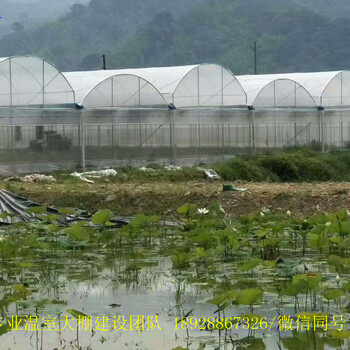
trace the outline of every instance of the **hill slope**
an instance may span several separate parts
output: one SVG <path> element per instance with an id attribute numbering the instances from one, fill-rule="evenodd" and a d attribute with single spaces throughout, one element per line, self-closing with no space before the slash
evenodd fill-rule
<path id="1" fill-rule="evenodd" d="M 205 6 L 197 7 L 179 19 L 175 19 L 168 13 L 158 14 L 148 25 L 129 40 L 110 45 L 108 52 L 113 66 L 117 67 L 184 64 L 215 61 L 229 67 L 235 74 L 249 74 L 254 72 L 253 51 L 254 40 L 258 40 L 258 68 L 260 73 L 328 70 L 345 69 L 350 66 L 350 39 L 347 34 L 350 30 L 350 21 L 346 19 L 335 20 L 321 16 L 302 7 L 296 7 L 282 0 L 268 0 L 268 7 L 266 0 L 241 0 L 233 2 L 229 0 L 218 0 Z"/>
<path id="2" fill-rule="evenodd" d="M 273 72 L 306 71 L 346 69 L 350 62 L 350 39 L 348 35 L 350 28 L 350 19 L 332 19 L 339 12 L 343 14 L 350 12 L 350 3 L 340 0 L 333 7 L 324 0 L 279 0 L 192 0 L 190 4 L 187 0 L 93 0 L 87 6 L 75 4 L 69 13 L 58 19 L 44 24 L 33 30 L 20 27 L 16 32 L 6 36 L 0 42 L 0 57 L 16 54 L 35 54 L 55 62 L 62 70 L 95 69 L 100 68 L 100 54 L 107 53 L 107 67 L 112 68 L 189 64 L 213 61 L 224 64 L 237 74 L 248 74 L 253 72 L 253 42 L 258 40 L 258 66 L 261 73 Z"/>

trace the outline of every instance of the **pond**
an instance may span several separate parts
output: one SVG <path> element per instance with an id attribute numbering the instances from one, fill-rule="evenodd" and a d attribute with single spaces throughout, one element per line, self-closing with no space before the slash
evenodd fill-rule
<path id="1" fill-rule="evenodd" d="M 123 227 L 116 227 L 110 210 L 101 210 L 90 218 L 63 226 L 61 218 L 73 215 L 74 209 L 60 208 L 58 215 L 50 213 L 44 207 L 34 207 L 29 210 L 39 220 L 0 226 L 0 333 L 1 349 L 148 349 L 153 350 L 210 349 L 344 349 L 349 347 L 349 326 L 350 258 L 349 254 L 350 214 L 347 210 L 332 214 L 321 213 L 304 220 L 294 217 L 290 212 L 278 214 L 264 208 L 258 213 L 245 215 L 233 220 L 226 215 L 219 203 L 200 209 L 191 203 L 178 208 L 178 216 L 174 222 L 162 221 L 161 217 L 138 215 Z M 0 218 L 8 218 L 6 212 Z"/>

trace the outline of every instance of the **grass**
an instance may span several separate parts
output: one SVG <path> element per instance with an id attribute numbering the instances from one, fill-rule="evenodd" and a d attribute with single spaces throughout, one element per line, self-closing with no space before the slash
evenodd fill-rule
<path id="1" fill-rule="evenodd" d="M 133 182 L 146 183 L 163 181 L 176 182 L 182 182 L 186 181 L 199 180 L 203 178 L 203 175 L 201 171 L 199 171 L 197 167 L 185 167 L 180 170 L 172 171 L 174 170 L 167 170 L 160 166 L 156 164 L 149 164 L 146 169 L 152 169 L 148 171 L 142 171 L 137 168 L 130 166 L 125 167 L 121 167 L 117 169 L 118 173 L 116 177 L 110 177 L 104 182 L 117 183 L 124 183 Z M 69 177 L 70 172 L 56 172 L 51 173 L 59 182 L 70 183 L 79 183 L 82 181 Z"/>
<path id="2" fill-rule="evenodd" d="M 220 162 L 215 164 L 208 164 L 204 167 L 212 168 L 226 181 L 235 181 L 239 180 L 243 181 L 264 182 L 320 182 L 331 181 L 335 182 L 350 181 L 350 150 L 338 151 L 334 150 L 324 154 L 310 149 L 300 148 L 291 148 L 278 153 L 267 153 L 256 155 L 248 155 L 235 157 L 227 161 Z M 148 167 L 156 171 L 140 171 L 136 168 L 130 167 L 123 167 L 118 169 L 118 176 L 110 181 L 117 182 L 156 182 L 160 181 L 181 182 L 186 181 L 199 180 L 203 178 L 202 172 L 196 167 L 185 167 L 178 171 L 170 171 L 160 167 L 156 164 L 149 164 Z M 59 177 L 61 174 L 55 174 Z"/>
<path id="3" fill-rule="evenodd" d="M 334 151 L 324 154 L 314 151 L 306 149 L 291 149 L 279 153 L 245 156 L 216 164 L 213 167 L 225 180 L 234 181 L 238 179 L 248 181 L 287 182 L 307 182 L 340 181 L 350 181 L 350 151 Z"/>
<path id="4" fill-rule="evenodd" d="M 342 151 L 332 150 L 324 154 L 311 149 L 301 148 L 290 148 L 278 153 L 265 153 L 257 155 L 244 155 L 235 157 L 229 160 L 213 164 L 208 164 L 204 167 L 212 168 L 226 181 L 235 181 L 239 180 L 243 181 L 264 182 L 321 182 L 330 181 L 337 182 L 350 181 L 350 150 L 346 150 Z M 130 166 L 118 168 L 118 175 L 114 178 L 109 178 L 109 182 L 120 183 L 137 182 L 144 183 L 164 181 L 175 182 L 181 182 L 199 180 L 203 179 L 203 174 L 196 166 L 190 167 L 184 167 L 180 170 L 175 171 L 167 170 L 155 163 L 151 163 L 146 166 L 154 170 L 148 171 L 141 171 L 138 169 Z M 68 177 L 69 172 L 54 172 L 53 174 L 56 178 L 65 182 L 74 183 L 73 179 Z"/>

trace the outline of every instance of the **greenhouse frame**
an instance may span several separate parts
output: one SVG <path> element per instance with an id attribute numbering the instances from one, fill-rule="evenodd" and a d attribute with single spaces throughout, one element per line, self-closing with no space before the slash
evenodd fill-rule
<path id="1" fill-rule="evenodd" d="M 246 93 L 237 79 L 230 71 L 220 65 L 212 64 L 201 64 L 189 66 L 141 68 L 136 69 L 106 70 L 83 72 L 69 72 L 64 74 L 75 90 L 76 94 L 76 103 L 86 108 L 109 107 L 158 107 L 166 104 L 175 108 L 228 107 L 246 107 L 247 103 Z"/>
<path id="2" fill-rule="evenodd" d="M 144 79 L 132 74 L 117 74 L 113 71 L 103 71 L 83 72 L 76 72 L 64 73 L 66 78 L 71 84 L 75 91 L 77 105 L 86 108 L 118 107 L 133 108 L 155 108 L 162 107 L 166 108 L 168 105 L 160 92 L 150 83 Z"/>
<path id="3" fill-rule="evenodd" d="M 296 81 L 307 89 L 313 97 L 317 105 L 326 108 L 339 108 L 350 107 L 350 71 L 342 71 L 319 72 L 311 73 L 297 73 L 283 74 L 284 77 L 292 79 Z"/>
<path id="4" fill-rule="evenodd" d="M 289 73 L 281 74 L 236 76 L 229 70 L 220 65 L 211 63 L 183 66 L 73 72 L 62 73 L 51 63 L 39 57 L 25 55 L 0 58 L 0 107 L 33 107 L 52 108 L 81 107 L 90 109 L 99 108 L 174 108 L 182 109 L 201 108 L 242 108 L 246 107 L 261 108 L 293 108 L 297 109 L 308 108 L 350 108 L 350 71 L 315 72 L 311 73 Z"/>
<path id="5" fill-rule="evenodd" d="M 237 76 L 237 78 L 246 92 L 247 94 L 247 101 L 248 105 L 254 108 L 316 108 L 316 104 L 310 93 L 301 85 L 292 79 L 282 78 L 278 78 L 274 75 L 249 75 L 245 76 Z"/>
<path id="6" fill-rule="evenodd" d="M 261 80 L 290 80 L 295 82 L 305 89 L 312 97 L 318 107 L 327 108 L 346 108 L 350 107 L 350 71 L 344 71 L 317 72 L 307 73 L 290 73 L 266 75 L 246 76 L 236 77 L 240 80 L 248 95 L 253 94 L 250 90 L 254 90 L 254 81 L 257 90 L 261 85 Z M 244 84 L 244 79 L 253 79 L 250 83 Z"/>
<path id="7" fill-rule="evenodd" d="M 0 58 L 0 107 L 73 107 L 75 102 L 74 92 L 70 84 L 59 70 L 52 64 L 44 59 L 32 56 L 13 56 L 11 57 Z"/>

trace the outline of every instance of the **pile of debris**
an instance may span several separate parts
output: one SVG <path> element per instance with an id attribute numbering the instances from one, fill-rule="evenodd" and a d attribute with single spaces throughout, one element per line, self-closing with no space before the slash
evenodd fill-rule
<path id="1" fill-rule="evenodd" d="M 81 173 L 75 172 L 71 173 L 70 176 L 72 176 L 85 182 L 90 183 L 94 183 L 94 181 L 90 178 L 98 179 L 115 176 L 117 176 L 117 171 L 113 169 L 104 169 L 106 170 L 90 171 Z"/>
<path id="2" fill-rule="evenodd" d="M 37 174 L 32 174 L 30 175 L 26 175 L 22 177 L 18 177 L 20 176 L 6 178 L 4 181 L 7 182 L 13 181 L 13 182 L 32 183 L 36 182 L 47 183 L 51 183 L 56 182 L 56 180 L 53 176 L 49 175 Z"/>

